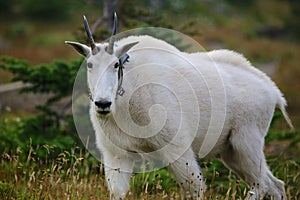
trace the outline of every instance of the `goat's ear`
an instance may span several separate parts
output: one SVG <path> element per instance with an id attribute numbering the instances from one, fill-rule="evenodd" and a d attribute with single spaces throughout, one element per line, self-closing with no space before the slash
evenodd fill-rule
<path id="1" fill-rule="evenodd" d="M 91 50 L 89 49 L 91 48 L 83 44 L 77 42 L 65 41 L 65 43 L 72 46 L 77 52 L 85 57 L 87 57 L 90 53 Z"/>
<path id="2" fill-rule="evenodd" d="M 135 42 L 131 42 L 133 43 L 126 44 L 116 49 L 116 54 L 115 54 L 118 58 L 125 54 L 130 49 L 134 46 L 140 42 L 137 41 Z"/>

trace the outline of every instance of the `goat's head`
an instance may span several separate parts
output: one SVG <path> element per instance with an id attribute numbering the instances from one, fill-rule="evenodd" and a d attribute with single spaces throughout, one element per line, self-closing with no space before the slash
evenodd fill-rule
<path id="1" fill-rule="evenodd" d="M 118 94 L 122 95 L 122 89 L 121 85 L 123 76 L 123 65 L 128 57 L 127 52 L 130 48 L 137 44 L 138 42 L 129 43 L 121 46 L 117 46 L 114 44 L 117 24 L 117 17 L 115 12 L 114 17 L 114 26 L 112 35 L 109 42 L 98 44 L 95 43 L 90 30 L 87 20 L 84 15 L 84 24 L 88 39 L 91 47 L 77 42 L 66 41 L 66 43 L 72 46 L 78 53 L 82 55 L 86 58 L 87 68 L 87 74 L 88 86 L 90 90 L 91 99 L 94 105 L 96 112 L 103 116 L 111 112 L 111 106 L 115 101 Z"/>

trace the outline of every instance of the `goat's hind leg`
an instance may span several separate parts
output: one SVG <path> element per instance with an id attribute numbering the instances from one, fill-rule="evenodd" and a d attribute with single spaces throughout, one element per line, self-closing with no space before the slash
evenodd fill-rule
<path id="1" fill-rule="evenodd" d="M 284 188 L 284 183 L 280 180 L 273 176 L 271 171 L 268 168 L 263 151 L 264 145 L 264 141 L 263 134 L 260 134 L 257 128 L 255 126 L 251 127 L 244 127 L 240 129 L 232 131 L 229 137 L 229 148 L 222 153 L 221 157 L 226 166 L 227 166 L 240 176 L 244 180 L 248 183 L 251 189 L 246 199 L 259 199 L 263 198 L 267 194 L 273 196 L 277 200 L 285 200 L 286 196 Z"/>

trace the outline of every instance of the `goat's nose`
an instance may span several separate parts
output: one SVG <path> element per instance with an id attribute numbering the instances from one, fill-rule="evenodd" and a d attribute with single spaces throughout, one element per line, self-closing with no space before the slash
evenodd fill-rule
<path id="1" fill-rule="evenodd" d="M 99 100 L 101 101 L 95 101 L 95 105 L 99 108 L 103 109 L 108 108 L 111 106 L 112 102 L 108 101 L 103 101 Z"/>

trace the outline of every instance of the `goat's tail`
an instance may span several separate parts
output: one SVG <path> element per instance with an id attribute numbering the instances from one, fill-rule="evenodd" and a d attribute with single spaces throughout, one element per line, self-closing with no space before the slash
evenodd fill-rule
<path id="1" fill-rule="evenodd" d="M 287 112 L 285 108 L 287 104 L 285 99 L 282 95 L 279 102 L 277 105 L 278 107 L 281 111 L 284 117 L 284 118 L 288 124 L 291 129 L 291 130 L 295 130 L 295 129 L 291 121 Z"/>

